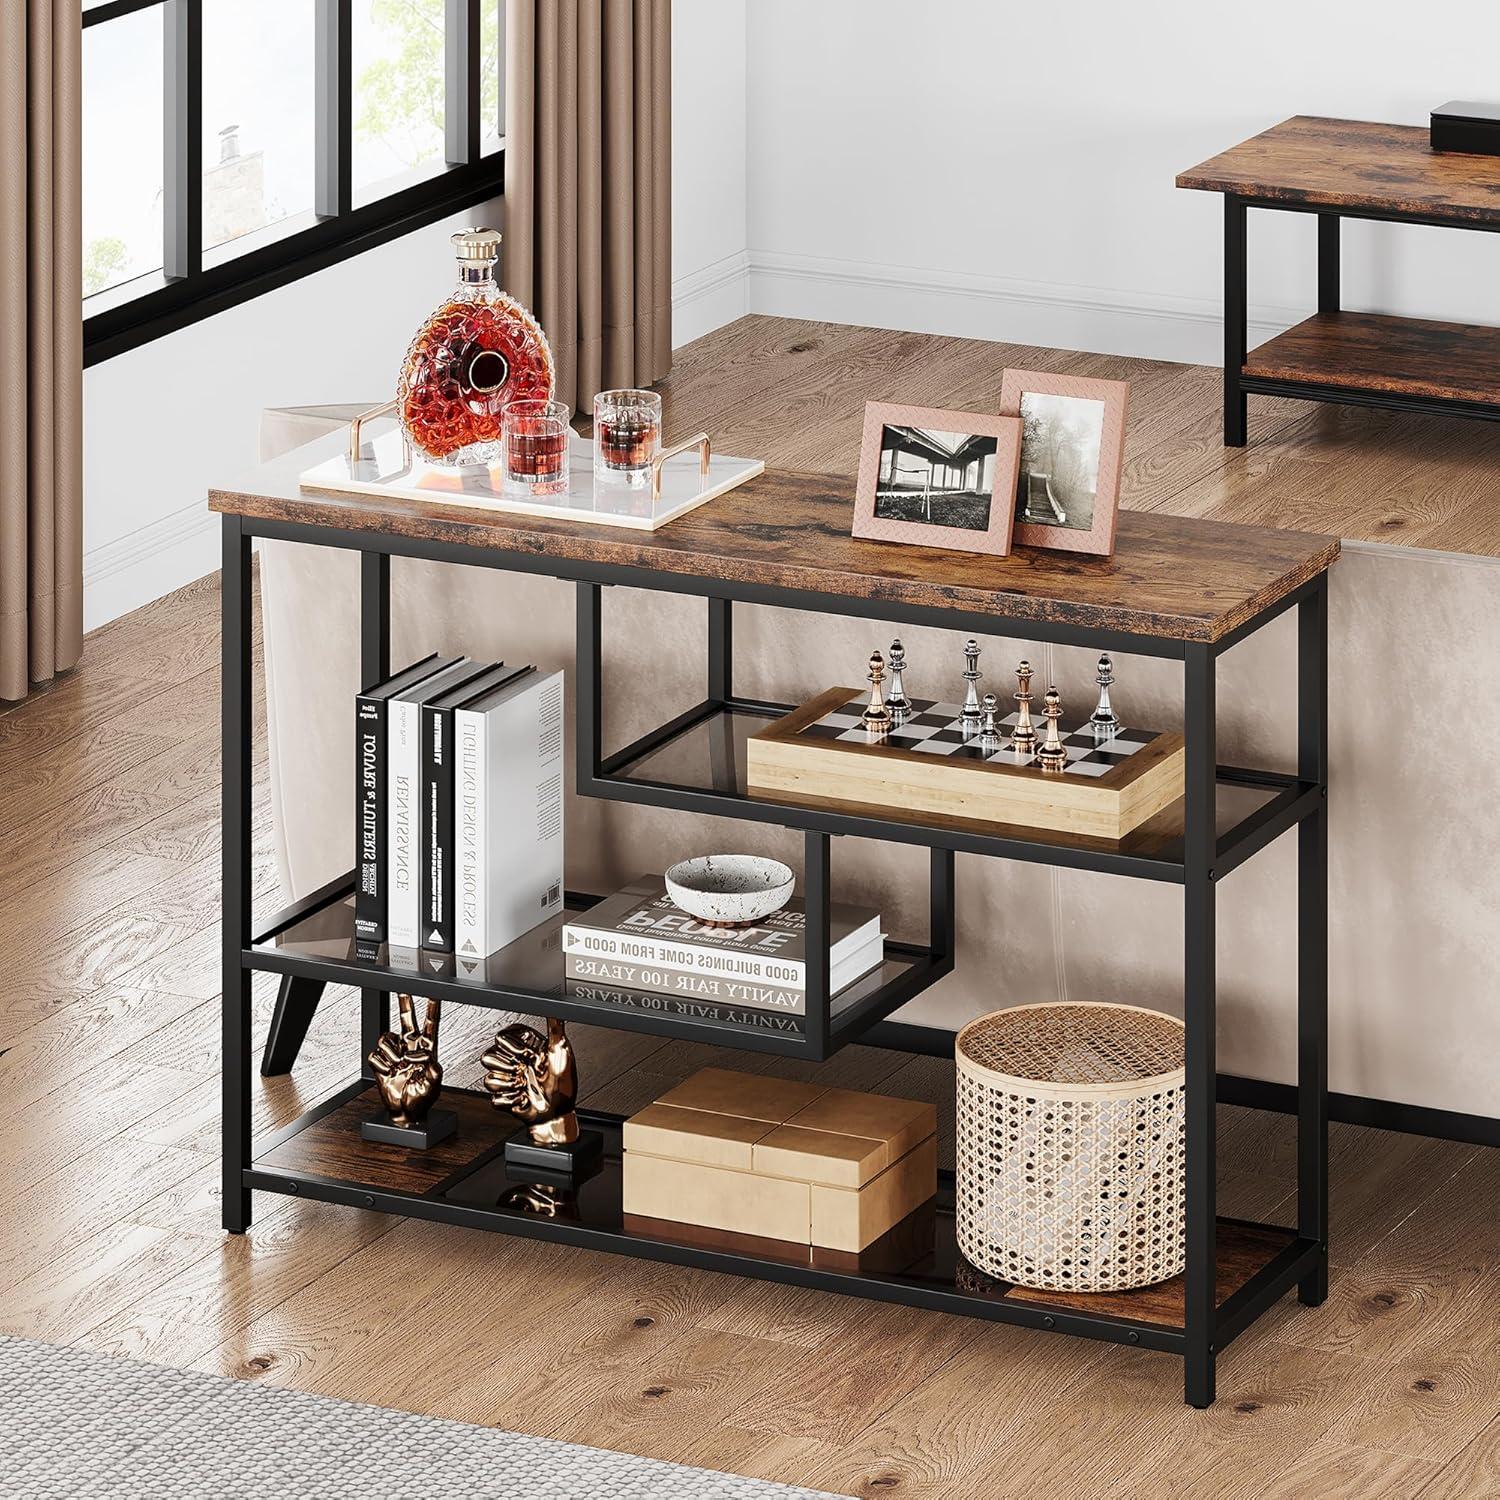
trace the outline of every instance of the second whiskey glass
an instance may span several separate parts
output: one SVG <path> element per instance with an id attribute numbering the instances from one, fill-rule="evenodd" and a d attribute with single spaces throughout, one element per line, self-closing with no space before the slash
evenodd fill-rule
<path id="1" fill-rule="evenodd" d="M 596 485 L 639 487 L 649 485 L 652 461 L 661 447 L 662 400 L 659 394 L 645 390 L 617 389 L 600 393 L 594 397 L 594 444 Z"/>
<path id="2" fill-rule="evenodd" d="M 558 494 L 568 489 L 570 409 L 564 402 L 527 399 L 507 403 L 502 416 L 502 454 L 503 486 L 511 493 L 525 496 Z"/>

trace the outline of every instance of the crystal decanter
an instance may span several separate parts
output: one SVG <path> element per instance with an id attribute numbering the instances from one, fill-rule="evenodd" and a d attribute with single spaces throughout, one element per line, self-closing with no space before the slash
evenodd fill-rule
<path id="1" fill-rule="evenodd" d="M 428 461 L 449 465 L 492 464 L 500 460 L 503 408 L 514 399 L 551 400 L 555 369 L 549 344 L 539 324 L 526 309 L 499 289 L 494 276 L 502 237 L 496 230 L 476 229 L 452 235 L 459 269 L 458 288 L 416 332 L 403 362 L 397 394 L 397 408 L 402 427 L 413 448 Z"/>

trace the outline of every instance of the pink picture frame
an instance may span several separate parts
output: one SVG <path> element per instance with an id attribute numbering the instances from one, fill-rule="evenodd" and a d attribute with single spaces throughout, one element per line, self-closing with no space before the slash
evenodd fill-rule
<path id="1" fill-rule="evenodd" d="M 1010 553 L 1023 426 L 1019 417 L 872 402 L 866 404 L 852 531 L 854 537 L 1002 556 Z"/>
<path id="2" fill-rule="evenodd" d="M 1015 507 L 1014 544 L 1106 556 L 1113 553 L 1122 474 L 1129 383 L 1027 370 L 1005 369 L 1002 379 L 1000 411 L 1022 421 L 1022 452 Z M 1066 464 L 1067 478 L 1057 471 Z"/>

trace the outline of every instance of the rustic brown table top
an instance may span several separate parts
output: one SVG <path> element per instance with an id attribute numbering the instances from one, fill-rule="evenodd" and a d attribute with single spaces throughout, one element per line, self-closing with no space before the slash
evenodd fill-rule
<path id="1" fill-rule="evenodd" d="M 1500 223 L 1500 157 L 1432 151 L 1427 128 L 1297 115 L 1178 175 L 1176 186 L 1307 205 L 1436 217 L 1476 223 Z"/>
<path id="2" fill-rule="evenodd" d="M 1116 555 L 1106 559 L 1024 547 L 1003 558 L 851 538 L 853 480 L 774 469 L 653 532 L 495 512 L 458 503 L 299 491 L 293 469 L 267 465 L 247 488 L 210 491 L 209 509 L 254 520 L 373 533 L 505 553 L 544 554 L 604 568 L 619 567 L 1042 622 L 1060 623 L 1182 641 L 1215 641 L 1332 565 L 1341 544 L 1334 537 L 1131 511 L 1119 513 Z M 303 449 L 297 467 L 311 462 Z"/>

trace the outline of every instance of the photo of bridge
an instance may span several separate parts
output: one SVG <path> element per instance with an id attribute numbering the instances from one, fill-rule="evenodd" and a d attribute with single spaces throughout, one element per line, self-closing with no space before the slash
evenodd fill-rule
<path id="1" fill-rule="evenodd" d="M 995 437 L 887 424 L 883 429 L 874 511 L 877 518 L 932 524 L 981 531 L 989 529 L 997 441 Z"/>

